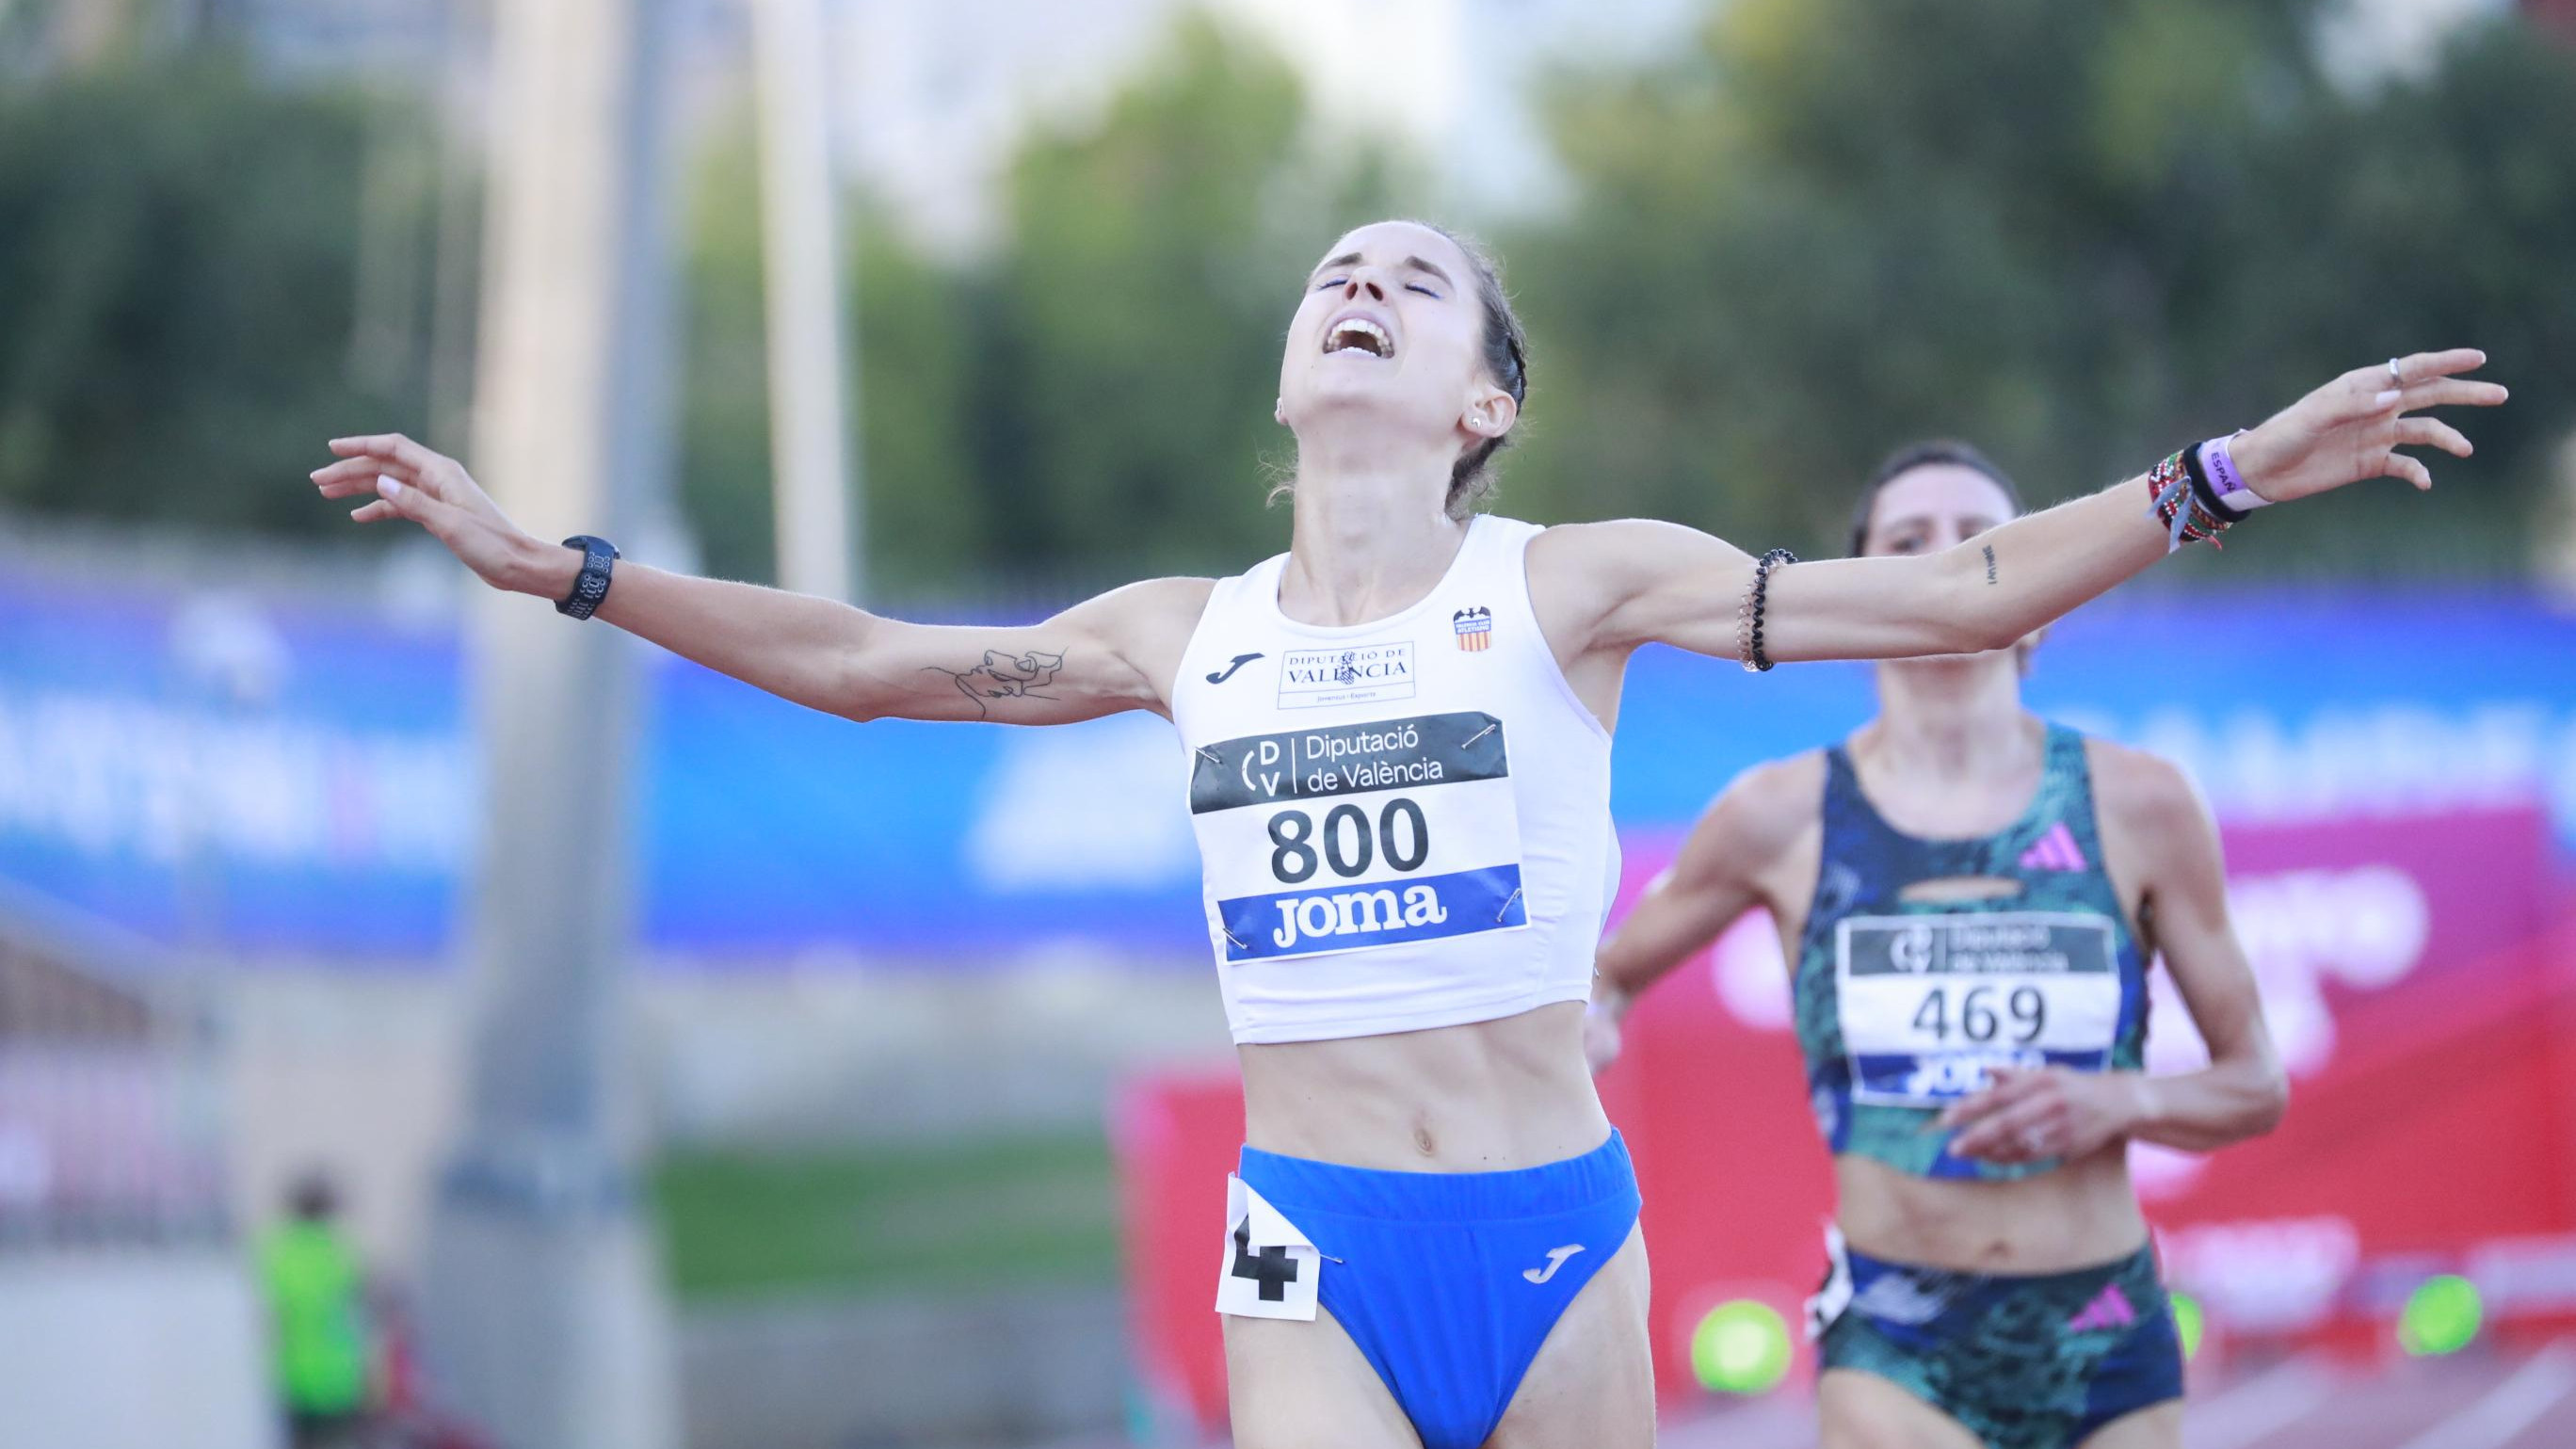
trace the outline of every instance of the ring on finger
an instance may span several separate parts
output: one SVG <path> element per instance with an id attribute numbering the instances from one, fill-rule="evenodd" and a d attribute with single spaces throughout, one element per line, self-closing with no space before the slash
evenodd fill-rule
<path id="1" fill-rule="evenodd" d="M 2404 379 L 2398 361 L 2394 356 L 2386 361 L 2386 366 L 2392 386 L 2404 387 Z"/>

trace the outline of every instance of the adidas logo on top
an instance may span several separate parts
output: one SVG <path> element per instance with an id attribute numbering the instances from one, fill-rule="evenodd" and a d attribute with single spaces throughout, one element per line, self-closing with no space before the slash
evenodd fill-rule
<path id="1" fill-rule="evenodd" d="M 2024 870 L 2081 871 L 2088 869 L 2088 862 L 2065 822 L 2059 821 L 2019 857 L 2018 864 Z"/>

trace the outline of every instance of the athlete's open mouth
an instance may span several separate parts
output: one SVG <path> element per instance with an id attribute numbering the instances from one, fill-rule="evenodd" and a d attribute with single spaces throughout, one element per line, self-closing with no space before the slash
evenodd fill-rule
<path id="1" fill-rule="evenodd" d="M 1341 319 L 1331 324 L 1322 349 L 1327 354 L 1358 349 L 1378 358 L 1391 358 L 1394 349 L 1391 337 L 1383 327 L 1365 317 L 1354 316 Z"/>

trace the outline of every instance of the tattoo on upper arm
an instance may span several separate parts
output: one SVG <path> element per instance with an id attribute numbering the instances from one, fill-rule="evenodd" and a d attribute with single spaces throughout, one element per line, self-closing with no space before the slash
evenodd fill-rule
<path id="1" fill-rule="evenodd" d="M 951 679 L 959 690 L 978 705 L 979 717 L 989 718 L 989 700 L 1018 698 L 1053 699 L 1058 697 L 1041 691 L 1054 684 L 1064 662 L 1064 654 L 1031 651 L 1014 656 L 995 650 L 986 650 L 981 663 L 965 672 L 927 665 L 924 672 L 937 672 Z"/>
<path id="2" fill-rule="evenodd" d="M 1994 548 L 1991 544 L 1985 544 L 1983 550 L 1987 582 L 1990 586 L 1997 583 L 1997 565 Z"/>

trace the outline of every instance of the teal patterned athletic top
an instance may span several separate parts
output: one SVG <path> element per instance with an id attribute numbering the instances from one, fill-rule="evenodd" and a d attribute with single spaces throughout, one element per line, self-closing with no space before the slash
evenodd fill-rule
<path id="1" fill-rule="evenodd" d="M 1978 1090 L 1986 1067 L 2060 1065 L 2094 1071 L 2141 1068 L 2146 1024 L 2145 964 L 2128 920 L 2104 868 L 2084 735 L 2052 723 L 2047 730 L 2042 783 L 2024 817 L 1998 834 L 1932 841 L 1898 832 L 1866 800 L 1845 747 L 1828 749 L 1821 864 L 1795 971 L 1796 1025 L 1819 1127 L 1831 1152 L 1859 1154 L 1920 1176 L 1990 1180 L 2018 1179 L 2055 1168 L 2058 1160 L 2002 1165 L 1950 1154 L 1951 1134 L 1928 1126 L 1936 1111 Z M 1989 898 L 1931 903 L 1902 900 L 1908 886 L 1963 877 L 2017 882 L 2019 889 Z"/>

